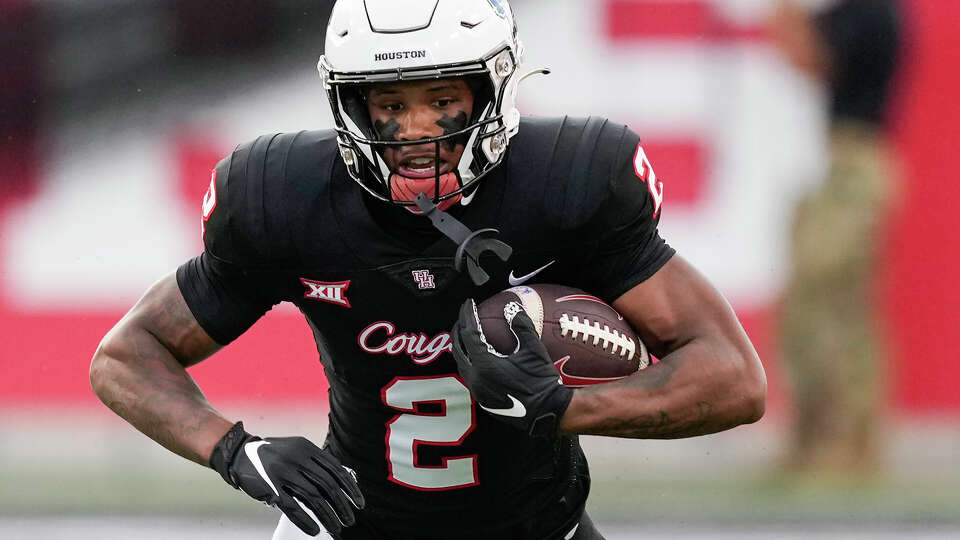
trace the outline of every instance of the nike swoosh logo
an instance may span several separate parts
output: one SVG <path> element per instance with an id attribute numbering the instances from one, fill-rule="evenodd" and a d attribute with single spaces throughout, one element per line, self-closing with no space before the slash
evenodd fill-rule
<path id="1" fill-rule="evenodd" d="M 562 384 L 569 386 L 582 386 L 615 381 L 623 378 L 626 376 L 608 377 L 586 377 L 571 375 L 565 372 L 564 367 L 571 357 L 568 355 L 554 362 L 554 364 L 560 375 Z"/>
<path id="2" fill-rule="evenodd" d="M 508 393 L 507 396 L 512 402 L 512 406 L 508 408 L 488 408 L 480 404 L 480 407 L 490 413 L 510 417 L 522 417 L 526 415 L 526 410 L 523 404 L 518 399 Z"/>
<path id="3" fill-rule="evenodd" d="M 294 496 L 293 499 L 300 507 L 316 524 L 320 529 L 320 533 L 327 533 L 326 529 L 322 523 L 313 511 L 304 504 L 301 500 Z M 341 525 L 345 526 L 345 525 L 341 520 Z M 337 519 L 340 519 L 337 514 Z"/>
<path id="4" fill-rule="evenodd" d="M 530 279 L 556 262 L 555 260 L 551 260 L 551 261 L 539 268 L 523 276 L 518 277 L 514 276 L 512 269 L 508 277 L 508 281 L 511 286 L 517 286 L 522 284 Z"/>
<path id="5" fill-rule="evenodd" d="M 275 495 L 279 497 L 278 491 L 270 478 L 267 474 L 258 453 L 259 448 L 264 445 L 269 444 L 269 442 L 260 440 L 251 442 L 245 444 L 244 449 L 245 453 L 257 472 L 273 491 Z"/>
<path id="6" fill-rule="evenodd" d="M 259 448 L 270 443 L 266 441 L 261 440 L 250 442 L 244 445 L 244 451 L 257 472 L 273 491 L 278 498 L 279 494 L 274 484 L 266 472 L 258 453 Z M 326 532 L 324 526 L 315 513 L 296 497 L 292 498 L 299 506 L 316 524 L 320 529 L 321 532 Z"/>

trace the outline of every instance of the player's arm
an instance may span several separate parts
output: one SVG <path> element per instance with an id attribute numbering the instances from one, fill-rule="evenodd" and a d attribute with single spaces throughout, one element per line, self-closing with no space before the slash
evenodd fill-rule
<path id="1" fill-rule="evenodd" d="M 639 335 L 661 361 L 620 381 L 574 389 L 563 385 L 532 322 L 518 303 L 503 313 L 519 344 L 512 354 L 501 354 L 490 347 L 483 334 L 475 302 L 467 300 L 452 331 L 453 352 L 459 371 L 482 407 L 497 418 L 535 436 L 552 436 L 559 432 L 638 438 L 683 438 L 711 433 L 758 420 L 764 412 L 766 385 L 764 371 L 750 342 L 724 299 L 684 259 L 674 256 L 655 274 L 619 297 L 613 304 L 639 331 Z"/>
<path id="2" fill-rule="evenodd" d="M 610 128 L 600 132 L 596 148 L 619 148 L 616 159 L 623 165 L 612 179 L 602 203 L 595 206 L 589 229 L 598 240 L 597 248 L 583 255 L 589 262 L 578 282 L 573 284 L 611 302 L 638 329 L 640 337 L 661 362 L 623 380 L 574 390 L 559 383 L 548 354 L 525 313 L 508 320 L 520 343 L 518 349 L 504 361 L 486 345 L 472 301 L 463 307 L 453 333 L 453 352 L 462 375 L 481 404 L 504 421 L 537 435 L 556 431 L 641 438 L 677 438 L 711 433 L 760 419 L 764 410 L 766 387 L 764 372 L 755 352 L 725 299 L 698 273 L 669 247 L 657 233 L 663 190 L 635 134 L 626 130 Z M 515 397 L 523 406 L 510 403 Z"/>
<path id="3" fill-rule="evenodd" d="M 183 297 L 175 277 L 172 273 L 154 285 L 134 307 L 103 339 L 91 363 L 90 378 L 94 392 L 107 406 L 142 432 L 175 453 L 216 470 L 227 483 L 256 499 L 278 507 L 305 533 L 314 535 L 323 529 L 333 533 L 355 522 L 353 508 L 363 508 L 364 500 L 355 479 L 328 450 L 321 449 L 303 437 L 260 438 L 245 432 L 242 423 L 227 420 L 210 405 L 185 368 L 206 358 L 221 348 L 201 327 Z"/>
<path id="4" fill-rule="evenodd" d="M 90 379 L 93 390 L 103 403 L 139 430 L 168 449 L 199 464 L 207 465 L 214 446 L 233 424 L 212 408 L 185 368 L 206 358 L 221 348 L 199 325 L 184 300 L 173 273 L 154 284 L 138 302 L 103 338 L 92 359 L 90 370 Z"/>
<path id="5" fill-rule="evenodd" d="M 656 273 L 615 300 L 613 306 L 630 321 L 650 350 L 661 361 L 620 381 L 576 389 L 559 427 L 563 432 L 638 438 L 681 438 L 711 433 L 758 420 L 764 413 L 766 389 L 764 370 L 752 345 L 725 299 L 685 260 L 676 255 Z"/>
<path id="6" fill-rule="evenodd" d="M 285 137 L 268 136 L 241 147 L 217 165 L 203 207 L 205 251 L 153 286 L 129 313 L 106 335 L 93 357 L 90 375 L 92 387 L 100 399 L 120 416 L 171 451 L 217 471 L 226 483 L 259 501 L 278 508 L 308 536 L 324 530 L 336 536 L 342 527 L 355 523 L 354 510 L 365 505 L 356 479 L 328 449 L 322 449 L 304 437 L 260 437 L 246 432 L 242 423 L 229 421 L 212 408 L 186 370 L 240 336 L 276 304 L 288 297 L 283 292 L 284 275 L 265 263 L 266 255 L 281 244 L 265 233 L 279 228 L 264 224 L 271 215 L 252 215 L 248 209 L 282 206 L 275 193 L 265 191 L 263 169 L 246 166 L 249 155 L 256 163 L 278 162 L 269 158 L 272 143 Z"/>

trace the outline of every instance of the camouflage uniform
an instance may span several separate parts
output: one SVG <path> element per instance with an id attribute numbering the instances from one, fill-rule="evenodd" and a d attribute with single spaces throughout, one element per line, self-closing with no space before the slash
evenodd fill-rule
<path id="1" fill-rule="evenodd" d="M 886 374 L 875 302 L 874 272 L 878 265 L 882 219 L 893 188 L 883 143 L 874 126 L 852 122 L 836 123 L 831 134 L 832 166 L 827 180 L 799 206 L 794 226 L 793 249 L 793 270 L 787 290 L 782 323 L 782 338 L 786 365 L 794 393 L 796 415 L 789 460 L 791 465 L 802 468 L 827 468 L 842 471 L 867 471 L 876 465 L 878 436 Z"/>

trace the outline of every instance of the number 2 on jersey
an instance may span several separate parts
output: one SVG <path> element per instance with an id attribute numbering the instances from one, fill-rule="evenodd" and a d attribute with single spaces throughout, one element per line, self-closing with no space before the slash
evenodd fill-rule
<path id="1" fill-rule="evenodd" d="M 659 213 L 663 200 L 663 187 L 662 182 L 658 181 L 651 164 L 649 160 L 646 156 L 641 144 L 638 144 L 634 159 L 635 172 L 638 178 L 647 184 L 650 193 L 654 203 L 653 217 L 657 217 Z"/>
<path id="2" fill-rule="evenodd" d="M 203 198 L 202 205 L 201 238 L 205 236 L 205 224 L 209 219 L 215 209 L 217 202 L 216 184 L 217 170 L 213 169 L 211 173 L 211 178 L 209 187 Z"/>
<path id="3" fill-rule="evenodd" d="M 440 465 L 423 465 L 418 463 L 418 447 L 422 445 L 437 446 L 457 446 L 462 444 L 475 425 L 475 412 L 469 391 L 464 383 L 457 376 L 418 377 L 397 377 L 381 390 L 384 404 L 401 412 L 386 424 L 387 461 L 390 481 L 419 490 L 447 490 L 477 485 L 477 455 L 442 457 Z M 438 404 L 440 411 L 427 413 L 419 410 L 418 405 L 427 403 Z"/>

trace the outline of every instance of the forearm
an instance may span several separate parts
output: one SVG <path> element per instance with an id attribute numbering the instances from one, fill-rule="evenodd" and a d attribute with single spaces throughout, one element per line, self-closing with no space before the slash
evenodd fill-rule
<path id="1" fill-rule="evenodd" d="M 744 358 L 735 350 L 694 340 L 666 356 L 658 363 L 620 381 L 577 389 L 561 421 L 561 432 L 635 438 L 667 439 L 690 437 L 722 431 L 741 424 L 755 421 L 762 415 L 765 392 L 765 379 L 756 357 Z"/>
<path id="2" fill-rule="evenodd" d="M 139 430 L 168 449 L 199 464 L 206 465 L 213 447 L 233 424 L 213 409 L 186 370 L 163 344 L 146 330 L 136 328 L 132 329 L 115 329 L 106 337 L 97 350 L 91 364 L 90 378 L 94 391 L 103 403 Z"/>

